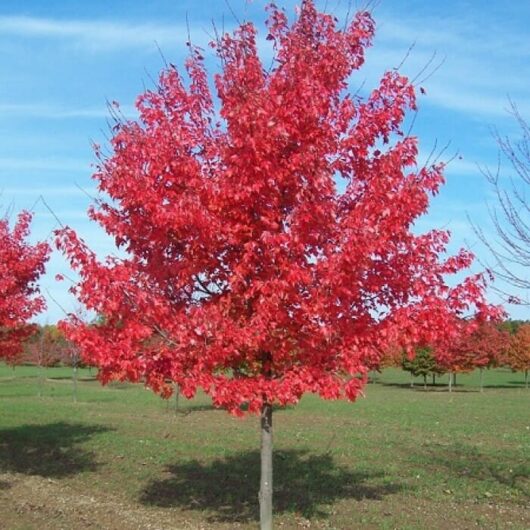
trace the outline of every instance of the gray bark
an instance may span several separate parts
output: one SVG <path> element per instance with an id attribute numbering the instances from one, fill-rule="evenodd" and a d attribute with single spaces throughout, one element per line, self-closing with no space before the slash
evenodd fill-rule
<path id="1" fill-rule="evenodd" d="M 272 496 L 273 490 L 273 468 L 272 455 L 273 447 L 272 424 L 272 405 L 268 403 L 264 403 L 262 407 L 260 423 L 261 423 L 261 474 L 259 498 L 260 510 L 260 526 L 261 530 L 272 530 L 273 526 Z"/>
<path id="2" fill-rule="evenodd" d="M 528 378 L 529 371 L 527 370 L 525 370 L 525 388 L 528 389 L 529 387 L 529 376 Z"/>
<path id="3" fill-rule="evenodd" d="M 451 372 L 449 372 L 449 388 L 448 386 L 449 392 L 452 392 L 453 377 L 453 373 Z"/>
<path id="4" fill-rule="evenodd" d="M 38 392 L 38 396 L 40 399 L 43 395 L 44 377 L 43 359 L 44 357 L 44 334 L 41 329 L 41 334 L 39 342 L 39 352 L 38 357 L 39 371 Z"/>
<path id="5" fill-rule="evenodd" d="M 73 369 L 73 401 L 76 403 L 78 399 L 77 396 L 77 387 L 78 369 L 77 364 L 74 364 Z"/>
<path id="6" fill-rule="evenodd" d="M 175 414 L 178 414 L 179 410 L 179 404 L 180 390 L 180 386 L 177 384 L 175 384 Z"/>
<path id="7" fill-rule="evenodd" d="M 480 391 L 482 394 L 483 390 L 483 368 L 480 368 Z"/>

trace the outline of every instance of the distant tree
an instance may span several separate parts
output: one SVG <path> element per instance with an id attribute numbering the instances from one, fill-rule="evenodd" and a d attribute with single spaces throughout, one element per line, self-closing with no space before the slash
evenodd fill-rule
<path id="1" fill-rule="evenodd" d="M 406 371 L 410 372 L 411 376 L 416 377 L 423 377 L 424 385 L 425 390 L 427 387 L 427 376 L 437 373 L 437 363 L 430 347 L 419 347 L 411 358 L 407 353 L 402 356 L 402 368 Z"/>
<path id="2" fill-rule="evenodd" d="M 167 397 L 177 382 L 184 396 L 191 398 L 199 387 L 211 396 L 214 404 L 235 414 L 258 413 L 261 417 L 261 464 L 260 515 L 262 529 L 272 528 L 272 405 L 294 404 L 308 391 L 329 399 L 357 399 L 370 368 L 378 365 L 381 354 L 392 343 L 406 350 L 454 333 L 461 316 L 471 309 L 490 312 L 483 295 L 484 279 L 476 275 L 451 288 L 444 278 L 470 266 L 472 255 L 466 251 L 442 260 L 450 236 L 443 230 L 417 235 L 412 228 L 443 182 L 443 165 L 417 167 L 418 141 L 404 132 L 403 121 L 408 110 L 417 108 L 413 84 L 395 71 L 388 72 L 367 98 L 347 93 L 350 74 L 361 67 L 375 27 L 369 12 L 360 12 L 346 26 L 316 10 L 313 1 L 305 0 L 293 23 L 279 8 L 269 6 L 268 38 L 275 54 L 270 69 L 259 60 L 256 28 L 249 22 L 212 44 L 220 59 L 220 71 L 214 78 L 219 101 L 213 101 L 201 51 L 193 46 L 186 65 L 190 81 L 184 81 L 172 65 L 161 73 L 158 89 L 144 93 L 137 99 L 138 121 L 116 121 L 108 159 L 97 147 L 100 163 L 95 175 L 100 190 L 110 195 L 110 201 L 100 203 L 89 212 L 126 252 L 102 263 L 70 228 L 58 232 L 58 243 L 81 278 L 71 289 L 83 304 L 103 317 L 99 325 L 86 324 L 75 318 L 65 325 L 67 336 L 78 345 L 85 358 L 98 366 L 102 383 L 115 379 L 140 381 Z"/>
<path id="3" fill-rule="evenodd" d="M 73 398 L 76 403 L 77 395 L 78 369 L 84 366 L 77 346 L 68 340 L 63 332 L 58 326 L 51 324 L 47 324 L 43 326 L 38 326 L 36 331 L 26 342 L 24 346 L 24 352 L 19 358 L 26 363 L 34 364 L 40 367 L 41 380 L 39 393 L 42 393 L 43 379 L 43 369 L 60 365 L 72 367 Z"/>
<path id="4" fill-rule="evenodd" d="M 18 217 L 12 230 L 6 217 L 0 219 L 0 358 L 11 360 L 22 352 L 24 342 L 35 331 L 35 327 L 29 323 L 30 319 L 42 311 L 45 307 L 45 302 L 39 291 L 38 284 L 39 277 L 43 274 L 50 250 L 46 242 L 31 244 L 27 241 L 30 233 L 31 214 L 23 211 Z"/>
<path id="5" fill-rule="evenodd" d="M 508 332 L 500 329 L 496 322 L 482 322 L 478 324 L 470 323 L 476 328 L 470 333 L 465 333 L 460 339 L 456 341 L 452 348 L 454 362 L 453 371 L 470 371 L 476 369 L 480 369 L 480 391 L 483 392 L 483 372 L 484 368 L 491 368 L 499 365 L 505 354 L 510 349 L 510 336 Z"/>
<path id="6" fill-rule="evenodd" d="M 403 349 L 398 345 L 391 345 L 383 351 L 377 367 L 376 369 L 379 370 L 389 367 L 401 367 L 403 358 Z"/>
<path id="7" fill-rule="evenodd" d="M 506 331 L 510 334 L 512 335 L 516 332 L 520 325 L 527 323 L 530 323 L 530 322 L 522 320 L 516 320 L 508 319 L 510 320 L 506 320 L 499 324 L 499 329 Z"/>
<path id="8" fill-rule="evenodd" d="M 528 388 L 529 384 L 529 379 L 528 375 L 530 370 L 530 324 L 526 323 L 521 325 L 520 325 L 516 333 L 512 336 L 511 345 L 505 358 L 505 363 L 514 371 L 519 371 L 524 372 L 525 387 Z"/>
<path id="9" fill-rule="evenodd" d="M 59 364 L 70 365 L 70 346 L 63 332 L 55 325 L 46 324 L 42 326 L 36 326 L 35 331 L 31 337 L 25 343 L 22 357 L 26 363 L 34 364 L 46 368 L 61 365 Z"/>

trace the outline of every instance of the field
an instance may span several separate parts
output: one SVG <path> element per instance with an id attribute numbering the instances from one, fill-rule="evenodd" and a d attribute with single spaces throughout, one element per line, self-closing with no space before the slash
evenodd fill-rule
<path id="1" fill-rule="evenodd" d="M 71 371 L 66 368 L 47 369 L 41 378 L 36 367 L 0 368 L 0 528 L 12 530 L 47 529 L 244 529 L 257 527 L 257 491 L 259 479 L 259 437 L 257 417 L 237 419 L 213 408 L 203 395 L 189 402 L 181 399 L 176 414 L 174 399 L 166 403 L 138 385 L 115 384 L 102 388 L 87 371 L 82 371 L 77 404 L 72 399 Z M 296 407 L 275 411 L 275 520 L 277 528 L 357 529 L 397 529 L 530 528 L 530 391 L 522 387 L 522 375 L 500 370 L 485 373 L 485 393 L 478 392 L 478 374 L 458 376 L 456 391 L 448 394 L 444 379 L 425 391 L 419 381 L 414 389 L 409 388 L 408 374 L 388 369 L 366 388 L 366 398 L 354 403 L 326 402 L 309 395 Z"/>

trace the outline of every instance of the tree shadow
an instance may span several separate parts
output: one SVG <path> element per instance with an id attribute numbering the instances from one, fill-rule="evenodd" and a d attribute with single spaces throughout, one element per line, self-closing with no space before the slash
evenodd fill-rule
<path id="1" fill-rule="evenodd" d="M 174 403 L 171 402 L 171 396 L 166 404 L 166 409 L 168 413 L 172 413 L 176 415 L 186 416 L 195 412 L 218 411 L 221 413 L 226 413 L 225 409 L 216 407 L 211 403 L 198 403 L 194 402 L 193 398 L 190 400 L 183 399 L 179 404 L 178 410 L 175 410 Z M 285 406 L 273 405 L 273 412 L 277 413 L 292 409 L 295 407 L 289 405 Z M 246 405 L 242 406 L 242 411 L 247 411 L 248 407 Z"/>
<path id="2" fill-rule="evenodd" d="M 70 381 L 74 380 L 72 375 L 67 375 L 69 376 L 55 376 L 47 377 L 46 380 L 51 382 L 56 381 Z M 94 376 L 80 376 L 82 377 L 77 377 L 77 381 L 80 382 L 97 382 L 97 378 Z"/>
<path id="3" fill-rule="evenodd" d="M 412 388 L 409 383 L 378 382 L 376 383 L 386 387 L 390 387 L 407 390 L 414 392 L 427 392 L 448 393 L 449 391 L 447 383 L 436 383 L 434 386 L 432 383 L 428 383 L 425 389 L 423 383 L 416 383 Z M 456 385 L 453 385 L 451 392 L 456 393 L 467 393 L 480 392 L 479 387 L 473 387 L 460 384 Z"/>
<path id="4" fill-rule="evenodd" d="M 378 381 L 374 384 L 378 384 L 385 387 L 390 387 L 414 391 L 419 390 L 423 391 L 424 389 L 423 383 L 416 383 L 412 387 L 409 382 L 405 383 L 390 382 Z M 428 383 L 427 386 L 428 389 L 439 390 L 444 388 L 444 386 L 438 384 L 434 385 Z"/>
<path id="5" fill-rule="evenodd" d="M 98 466 L 93 452 L 88 451 L 81 446 L 82 442 L 93 436 L 111 430 L 106 427 L 98 425 L 89 425 L 60 422 L 41 425 L 24 425 L 16 428 L 0 430 L 0 471 L 59 478 L 72 475 L 86 471 L 95 471 Z"/>
<path id="6" fill-rule="evenodd" d="M 485 389 L 508 389 L 517 390 L 523 388 L 524 388 L 524 382 L 520 383 L 519 383 L 515 381 L 509 381 L 506 383 L 494 384 L 484 384 L 483 387 Z"/>
<path id="7" fill-rule="evenodd" d="M 464 477 L 480 481 L 494 481 L 503 486 L 515 490 L 524 497 L 530 499 L 530 467 L 528 463 L 514 455 L 503 454 L 502 459 L 495 455 L 489 455 L 482 453 L 478 447 L 456 443 L 448 447 L 437 444 L 427 447 L 423 456 L 428 465 L 443 467 L 455 476 Z"/>
<path id="8" fill-rule="evenodd" d="M 36 376 L 24 375 L 12 375 L 8 376 L 4 376 L 0 377 L 0 383 L 13 383 L 14 381 L 19 382 L 23 380 L 32 380 L 36 379 Z"/>
<path id="9" fill-rule="evenodd" d="M 258 494 L 260 471 L 260 456 L 258 451 L 250 451 L 203 463 L 196 460 L 172 465 L 167 468 L 167 478 L 150 482 L 142 492 L 140 499 L 143 504 L 164 507 L 179 507 L 183 509 L 205 512 L 210 522 L 244 523 L 259 520 Z M 307 518 L 328 516 L 326 507 L 341 499 L 367 499 L 380 500 L 385 496 L 399 492 L 407 486 L 385 482 L 385 474 L 380 471 L 355 471 L 335 463 L 331 455 L 327 453 L 316 455 L 300 450 L 286 450 L 274 452 L 274 513 L 293 512 L 300 513 Z"/>
<path id="10" fill-rule="evenodd" d="M 196 412 L 205 412 L 210 411 L 219 410 L 221 409 L 216 409 L 213 405 L 209 404 L 195 404 L 191 403 L 179 404 L 179 408 L 175 411 L 174 405 L 170 403 L 168 407 L 166 404 L 166 412 L 175 416 L 175 417 L 184 416 L 184 417 Z"/>

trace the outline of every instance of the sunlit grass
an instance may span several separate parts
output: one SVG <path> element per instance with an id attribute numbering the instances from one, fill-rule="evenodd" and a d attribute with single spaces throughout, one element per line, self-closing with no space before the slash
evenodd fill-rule
<path id="1" fill-rule="evenodd" d="M 316 528 L 443 528 L 452 521 L 462 521 L 462 528 L 477 524 L 518 528 L 530 527 L 524 507 L 529 501 L 530 393 L 523 388 L 521 375 L 498 369 L 485 374 L 485 393 L 478 392 L 479 374 L 458 375 L 456 388 L 449 394 L 444 379 L 424 390 L 422 380 L 411 390 L 408 375 L 396 369 L 377 374 L 358 403 L 326 402 L 308 395 L 298 406 L 274 412 L 275 444 L 275 507 L 277 522 L 285 528 L 300 528 L 308 521 Z M 12 474 L 50 478 L 68 486 L 71 491 L 114 499 L 126 508 L 143 508 L 155 518 L 169 512 L 176 528 L 185 521 L 208 528 L 252 528 L 256 527 L 259 466 L 259 434 L 257 417 L 238 419 L 211 408 L 209 399 L 202 395 L 190 402 L 180 398 L 180 412 L 175 414 L 174 401 L 165 402 L 140 385 L 114 384 L 102 388 L 86 369 L 79 373 L 78 402 L 74 404 L 70 368 L 50 368 L 41 373 L 36 367 L 10 368 L 0 364 L 0 470 L 8 479 Z M 0 495 L 0 512 L 9 497 L 9 488 Z M 513 519 L 513 525 L 500 524 Z"/>

